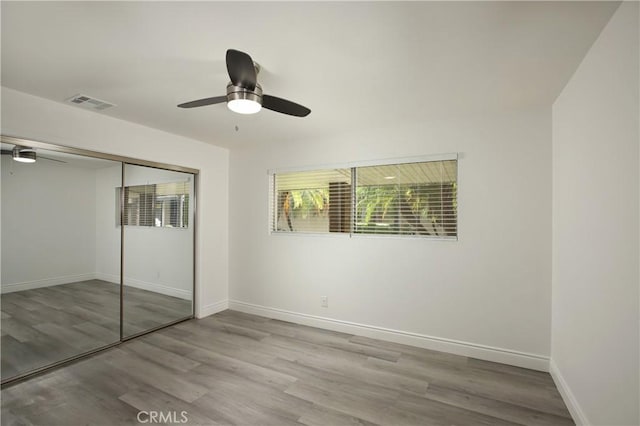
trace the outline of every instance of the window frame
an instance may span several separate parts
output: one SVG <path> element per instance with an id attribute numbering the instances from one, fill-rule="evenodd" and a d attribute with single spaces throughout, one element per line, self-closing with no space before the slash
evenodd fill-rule
<path id="1" fill-rule="evenodd" d="M 281 236 L 286 235 L 303 237 L 308 236 L 324 238 L 372 238 L 395 239 L 411 239 L 445 241 L 458 241 L 460 228 L 459 199 L 459 161 L 460 157 L 458 153 L 446 153 L 442 154 L 394 158 L 343 163 L 296 167 L 276 168 L 267 170 L 268 182 L 268 207 L 267 230 L 270 236 Z M 355 207 L 356 199 L 355 195 L 357 182 L 356 176 L 359 168 L 392 165 L 400 165 L 414 163 L 435 162 L 440 161 L 456 161 L 456 174 L 455 178 L 456 188 L 456 236 L 438 235 L 365 233 L 356 232 L 354 227 L 356 216 L 356 211 Z M 339 232 L 279 231 L 274 229 L 274 218 L 277 213 L 277 202 L 275 178 L 276 174 L 302 172 L 321 171 L 328 169 L 351 169 L 351 185 L 352 189 L 351 202 L 351 220 L 349 232 Z"/>

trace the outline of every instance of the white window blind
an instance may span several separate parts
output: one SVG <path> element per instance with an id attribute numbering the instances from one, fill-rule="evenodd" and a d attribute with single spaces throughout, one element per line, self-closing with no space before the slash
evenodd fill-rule
<path id="1" fill-rule="evenodd" d="M 274 191 L 272 195 L 273 208 L 272 225 L 272 230 L 278 232 L 309 232 L 316 233 L 339 232 L 350 232 L 351 180 L 351 169 L 328 169 L 312 171 L 284 173 L 274 175 Z"/>
<path id="2" fill-rule="evenodd" d="M 371 234 L 414 235 L 445 237 L 457 237 L 457 204 L 456 200 L 457 180 L 457 160 L 364 167 L 356 169 L 355 214 L 354 232 Z"/>
<path id="3" fill-rule="evenodd" d="M 162 183 L 130 186 L 124 187 L 124 225 L 131 226 L 187 228 L 189 224 L 188 220 L 189 216 L 190 182 L 182 182 Z M 120 188 L 116 188 L 117 209 L 116 214 L 116 223 L 120 225 Z"/>
<path id="4" fill-rule="evenodd" d="M 457 159 L 377 165 L 362 167 L 327 169 L 297 172 L 273 173 L 270 191 L 271 211 L 271 231 L 286 233 L 298 232 L 406 235 L 443 238 L 457 238 Z"/>

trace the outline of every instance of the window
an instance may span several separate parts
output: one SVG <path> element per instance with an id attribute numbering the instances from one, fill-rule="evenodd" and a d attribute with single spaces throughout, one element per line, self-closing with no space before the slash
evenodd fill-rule
<path id="1" fill-rule="evenodd" d="M 190 182 L 164 183 L 130 186 L 124 188 L 125 203 L 124 208 L 124 224 L 130 226 L 188 228 Z M 116 188 L 116 223 L 120 226 L 120 188 Z"/>
<path id="2" fill-rule="evenodd" d="M 294 232 L 405 235 L 444 238 L 457 238 L 457 158 L 443 160 L 414 162 L 296 172 L 274 173 L 272 184 L 272 202 L 271 231 L 286 233 Z"/>
<path id="3" fill-rule="evenodd" d="M 273 230 L 288 232 L 349 232 L 351 188 L 351 169 L 330 169 L 304 172 L 283 173 L 274 175 L 275 187 L 275 194 L 274 199 L 277 205 L 274 209 L 276 213 L 273 218 Z"/>
<path id="4" fill-rule="evenodd" d="M 356 187 L 355 198 L 356 212 L 353 232 L 369 234 L 417 235 L 445 237 L 457 237 L 456 202 L 456 189 L 457 161 L 450 160 L 365 167 L 356 169 Z"/>

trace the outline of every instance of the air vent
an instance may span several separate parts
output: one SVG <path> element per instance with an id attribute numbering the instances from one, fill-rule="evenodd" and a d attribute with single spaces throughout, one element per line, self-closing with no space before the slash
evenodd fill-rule
<path id="1" fill-rule="evenodd" d="M 111 103 L 87 96 L 82 94 L 78 94 L 66 100 L 68 102 L 84 108 L 101 111 L 117 105 Z"/>

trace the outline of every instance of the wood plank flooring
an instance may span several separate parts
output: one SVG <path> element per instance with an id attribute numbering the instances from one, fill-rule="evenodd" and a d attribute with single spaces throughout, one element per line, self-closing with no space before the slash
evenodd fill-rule
<path id="1" fill-rule="evenodd" d="M 98 280 L 73 283 L 3 294 L 0 298 L 2 318 L 1 323 L 1 377 L 4 379 L 119 341 L 120 337 L 120 285 Z M 191 315 L 191 305 L 190 301 L 131 287 L 125 287 L 124 331 L 126 335 L 135 334 Z"/>
<path id="2" fill-rule="evenodd" d="M 574 425 L 549 374 L 274 320 L 232 311 L 226 311 L 200 320 L 191 320 L 136 339 L 71 365 L 2 390 L 2 425 L 139 425 L 136 417 L 140 411 L 161 411 L 179 421 L 184 410 L 190 425 L 512 425 Z"/>

